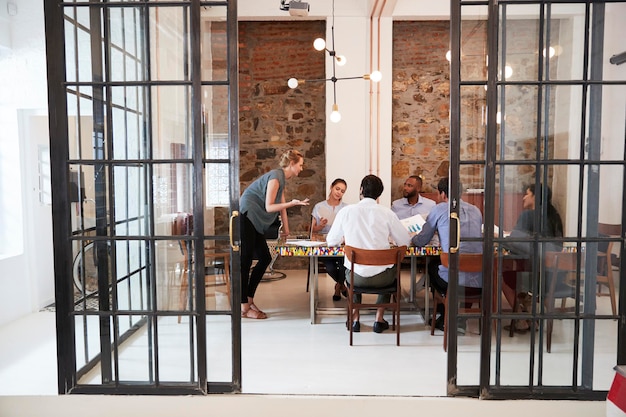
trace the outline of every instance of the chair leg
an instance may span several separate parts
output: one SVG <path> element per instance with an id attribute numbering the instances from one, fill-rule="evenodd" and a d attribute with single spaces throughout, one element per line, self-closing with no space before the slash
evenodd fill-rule
<path id="1" fill-rule="evenodd" d="M 444 304 L 444 333 L 443 338 L 444 336 L 443 345 L 444 351 L 447 352 L 447 345 L 448 339 L 447 335 L 448 331 L 448 300 L 446 295 L 444 298 L 443 296 Z"/>
<path id="2" fill-rule="evenodd" d="M 609 269 L 611 270 L 607 273 L 608 277 L 609 296 L 611 301 L 612 310 L 613 316 L 617 315 L 616 302 L 616 295 L 615 286 L 612 274 L 612 268 Z"/>

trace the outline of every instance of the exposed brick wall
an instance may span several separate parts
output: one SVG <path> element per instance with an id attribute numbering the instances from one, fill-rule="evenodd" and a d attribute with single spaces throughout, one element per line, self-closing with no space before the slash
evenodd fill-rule
<path id="1" fill-rule="evenodd" d="M 324 83 L 305 84 L 292 91 L 286 84 L 290 77 L 312 79 L 325 78 L 325 55 L 311 47 L 315 38 L 325 36 L 325 21 L 292 21 L 288 22 L 239 22 L 240 104 L 240 178 L 242 191 L 260 175 L 278 166 L 279 157 L 285 150 L 298 149 L 305 155 L 305 169 L 299 177 L 288 181 L 285 193 L 286 200 L 294 198 L 302 199 L 308 197 L 315 203 L 325 198 L 325 87 Z M 288 210 L 291 233 L 308 233 L 311 207 L 299 207 Z"/>
<path id="2" fill-rule="evenodd" d="M 304 171 L 296 178 L 288 180 L 285 192 L 285 200 L 311 198 L 311 206 L 299 206 L 288 210 L 290 231 L 293 235 L 307 234 L 310 226 L 310 216 L 313 204 L 326 198 L 325 173 L 325 140 L 326 110 L 325 83 L 306 83 L 293 90 L 287 86 L 287 80 L 292 77 L 303 79 L 325 79 L 325 54 L 315 50 L 312 45 L 315 38 L 325 37 L 325 21 L 292 21 L 288 22 L 239 22 L 240 144 L 240 185 L 242 191 L 261 174 L 278 167 L 279 157 L 285 150 L 296 149 L 305 155 Z M 276 267 L 284 267 L 302 261 L 279 258 Z"/>
<path id="3" fill-rule="evenodd" d="M 449 21 L 396 21 L 393 28 L 392 187 L 392 200 L 402 197 L 402 183 L 409 175 L 420 174 L 425 176 L 424 192 L 434 191 L 438 180 L 448 174 L 450 137 L 450 94 L 449 63 L 444 56 L 449 47 Z M 506 119 L 503 145 L 506 159 L 533 160 L 536 154 L 536 113 L 537 89 L 526 86 L 511 86 L 506 88 Z M 483 160 L 485 151 L 486 91 L 482 86 L 464 86 L 461 90 L 461 159 L 466 160 Z M 507 41 L 510 54 L 505 62 L 514 68 L 513 80 L 537 80 L 538 29 L 536 20 L 516 20 L 507 22 Z M 463 21 L 461 32 L 461 77 L 463 81 L 486 81 L 486 21 Z M 534 181 L 534 167 L 529 164 L 508 168 L 504 178 L 497 177 L 496 181 L 504 180 L 508 192 L 520 192 L 524 184 Z M 462 183 L 469 188 L 482 188 L 484 181 L 484 171 L 480 164 L 460 167 Z M 551 32 L 553 44 L 558 44 L 559 22 L 554 20 Z M 551 61 L 551 78 L 556 77 L 557 57 Z M 548 153 L 553 154 L 553 138 L 551 134 L 548 138 Z M 555 103 L 553 96 L 548 104 L 552 115 Z M 512 108 L 522 108 L 530 111 L 512 112 Z"/>

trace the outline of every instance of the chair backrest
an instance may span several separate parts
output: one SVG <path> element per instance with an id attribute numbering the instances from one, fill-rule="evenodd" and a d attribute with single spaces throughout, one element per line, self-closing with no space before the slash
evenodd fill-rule
<path id="1" fill-rule="evenodd" d="M 344 255 L 349 259 L 351 263 L 355 264 L 375 266 L 376 265 L 386 265 L 395 264 L 399 266 L 406 253 L 407 246 L 394 247 L 389 249 L 378 249 L 380 250 L 364 249 L 358 248 L 346 245 L 344 248 Z"/>
<path id="2" fill-rule="evenodd" d="M 459 271 L 466 272 L 483 272 L 483 255 L 474 253 L 459 253 Z M 449 253 L 441 253 L 440 258 L 441 262 L 444 267 L 449 268 Z"/>
<path id="3" fill-rule="evenodd" d="M 573 298 L 575 294 L 575 274 L 577 270 L 577 252 L 557 252 L 547 251 L 544 255 L 544 265 L 547 273 L 544 284 L 549 298 Z M 585 267 L 581 264 L 581 269 Z"/>

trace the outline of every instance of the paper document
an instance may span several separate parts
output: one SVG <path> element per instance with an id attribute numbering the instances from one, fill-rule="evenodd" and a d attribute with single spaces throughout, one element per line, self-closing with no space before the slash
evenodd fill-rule
<path id="1" fill-rule="evenodd" d="M 321 246 L 326 245 L 326 242 L 322 241 L 316 241 L 299 239 L 288 239 L 286 242 L 287 245 L 310 247 Z"/>
<path id="2" fill-rule="evenodd" d="M 401 222 L 410 233 L 419 233 L 422 229 L 422 228 L 425 223 L 425 219 L 419 214 L 405 219 L 400 220 Z"/>

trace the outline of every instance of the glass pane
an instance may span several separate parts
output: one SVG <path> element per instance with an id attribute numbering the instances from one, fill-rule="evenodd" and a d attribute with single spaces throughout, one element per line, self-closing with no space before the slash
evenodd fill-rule
<path id="1" fill-rule="evenodd" d="M 536 81 L 539 75 L 538 70 L 538 57 L 540 28 L 539 23 L 539 5 L 508 5 L 501 8 L 499 36 L 499 42 L 502 46 L 498 58 L 498 81 Z"/>
<path id="2" fill-rule="evenodd" d="M 146 243 L 142 241 L 116 241 L 116 273 L 118 277 L 116 289 L 116 304 L 118 310 L 128 310 L 145 311 L 149 309 L 148 297 L 149 299 L 148 271 L 147 266 L 149 262 L 147 255 Z"/>
<path id="3" fill-rule="evenodd" d="M 187 238 L 174 241 L 160 241 L 155 243 L 155 255 L 157 266 L 157 307 L 160 310 L 171 311 L 189 311 L 189 299 L 192 293 L 195 264 L 193 260 L 193 242 Z"/>
<path id="4" fill-rule="evenodd" d="M 118 159 L 136 159 L 145 158 L 149 153 L 144 127 L 146 122 L 144 103 L 143 102 L 143 89 L 138 87 L 115 87 L 111 89 L 114 107 L 112 109 L 113 158 Z"/>
<path id="5" fill-rule="evenodd" d="M 228 90 L 226 86 L 202 86 L 202 92 L 203 114 L 202 113 L 203 129 L 203 139 L 205 151 L 205 158 L 210 159 L 228 159 L 229 140 L 228 135 L 229 130 L 228 127 Z"/>
<path id="6" fill-rule="evenodd" d="M 508 85 L 500 87 L 498 96 L 498 114 L 496 119 L 498 127 L 498 140 L 500 147 L 497 157 L 508 160 L 535 160 L 537 156 L 537 86 Z"/>
<path id="7" fill-rule="evenodd" d="M 626 10 L 624 2 L 619 3 L 605 3 L 605 12 L 606 20 L 598 20 L 604 25 L 605 37 L 603 44 L 603 51 L 604 55 L 602 59 L 603 67 L 603 71 L 602 76 L 604 80 L 613 81 L 626 81 L 626 76 L 623 69 L 624 61 L 626 58 L 626 51 L 622 42 L 619 42 L 619 36 L 613 35 L 616 33 L 623 33 L 623 19 L 621 19 Z M 583 50 L 581 45 L 580 50 Z"/>
<path id="8" fill-rule="evenodd" d="M 231 311 L 231 267 L 230 248 L 227 241 L 205 240 L 204 246 L 205 283 L 206 307 L 207 311 Z"/>
<path id="9" fill-rule="evenodd" d="M 192 382 L 197 381 L 196 356 L 195 358 L 197 341 L 196 327 L 185 323 L 179 323 L 175 317 L 160 317 L 157 323 L 158 331 L 159 361 L 159 379 L 163 382 Z"/>
<path id="10" fill-rule="evenodd" d="M 157 235 L 167 235 L 171 234 L 171 221 L 176 213 L 192 213 L 192 164 L 160 164 L 154 165 L 153 180 L 153 190 L 152 195 L 154 207 L 155 218 L 157 222 L 155 226 Z"/>
<path id="11" fill-rule="evenodd" d="M 149 225 L 146 219 L 147 214 L 145 211 L 147 207 L 146 194 L 146 177 L 148 176 L 145 166 L 114 166 L 115 221 L 116 235 L 143 235 L 147 234 Z"/>
<path id="12" fill-rule="evenodd" d="M 212 381 L 230 381 L 232 378 L 232 365 L 233 361 L 232 354 L 233 349 L 232 330 L 233 323 L 230 316 L 207 316 L 206 328 L 207 354 L 207 361 L 208 365 L 207 374 L 208 379 Z"/>
<path id="13" fill-rule="evenodd" d="M 99 331 L 100 325 L 100 320 L 98 316 L 94 315 L 86 315 L 80 314 L 75 317 L 75 331 L 76 365 L 78 370 L 82 369 L 85 365 L 91 361 L 96 360 L 101 353 L 100 348 L 100 335 Z M 100 369 L 99 365 L 91 372 L 86 373 L 83 377 L 79 379 L 78 383 L 83 384 L 101 384 Z"/>
<path id="14" fill-rule="evenodd" d="M 152 128 L 152 157 L 156 159 L 184 159 L 191 158 L 193 147 L 191 135 L 190 91 L 188 86 L 162 86 L 151 88 L 151 104 Z"/>
<path id="15" fill-rule="evenodd" d="M 544 109 L 542 128 L 542 140 L 546 142 L 542 144 L 542 149 L 548 149 L 548 155 L 553 159 L 580 159 L 584 158 L 581 147 L 581 121 L 583 117 L 582 103 L 583 97 L 582 86 L 556 86 L 545 86 L 542 92 L 542 105 Z"/>
<path id="16" fill-rule="evenodd" d="M 152 80 L 189 80 L 190 57 L 189 46 L 189 7 L 154 7 L 149 9 L 150 21 L 150 74 Z"/>
<path id="17" fill-rule="evenodd" d="M 139 18 L 142 16 L 140 9 L 130 8 L 108 8 L 109 18 L 109 30 L 110 34 L 109 45 L 110 65 L 109 67 L 110 79 L 114 81 L 134 81 L 143 79 L 145 64 L 142 57 L 137 52 L 142 50 L 142 38 L 143 34 L 141 29 L 143 21 Z"/>
<path id="18" fill-rule="evenodd" d="M 487 19 L 487 7 L 483 6 L 463 7 L 463 20 L 461 24 L 461 82 L 474 81 L 487 81 Z"/>
<path id="19" fill-rule="evenodd" d="M 70 201 L 73 206 L 71 218 L 72 224 L 72 230 L 81 234 L 86 232 L 93 231 L 96 225 L 96 217 L 99 213 L 101 218 L 105 219 L 108 212 L 108 194 L 104 191 L 97 190 L 107 190 L 108 178 L 107 174 L 108 170 L 105 166 L 83 165 L 76 164 L 70 166 Z M 100 174 L 96 177 L 96 172 Z"/>
<path id="20" fill-rule="evenodd" d="M 543 63 L 543 79 L 558 80 L 579 80 L 583 79 L 584 57 L 584 26 L 585 4 L 553 4 L 545 10 L 550 13 L 549 18 L 549 24 L 546 23 L 544 37 L 545 45 L 541 47 Z"/>
<path id="21" fill-rule="evenodd" d="M 106 116 L 105 98 L 102 100 L 94 101 L 92 96 L 86 96 L 93 92 L 89 89 L 82 89 L 80 92 L 82 96 L 77 102 L 75 92 L 68 92 L 67 97 L 69 109 L 73 110 L 68 117 L 69 152 L 71 159 L 82 159 L 86 160 L 105 159 L 107 154 L 106 142 L 106 125 L 102 125 L 100 129 L 105 129 L 105 132 L 95 132 L 96 127 L 95 120 L 103 120 Z M 95 110 L 99 115 L 97 118 L 93 115 Z M 94 140 L 95 135 L 100 139 Z M 99 93 L 103 94 L 102 89 Z"/>
<path id="22" fill-rule="evenodd" d="M 486 130 L 486 90 L 484 86 L 462 86 L 461 89 L 460 105 L 461 109 L 460 126 L 461 150 L 461 159 L 466 160 L 485 160 Z"/>
<path id="23" fill-rule="evenodd" d="M 227 63 L 227 43 L 226 20 L 226 7 L 211 6 L 202 8 L 201 19 L 201 37 L 202 35 L 201 56 L 202 80 L 207 81 L 228 80 Z"/>

